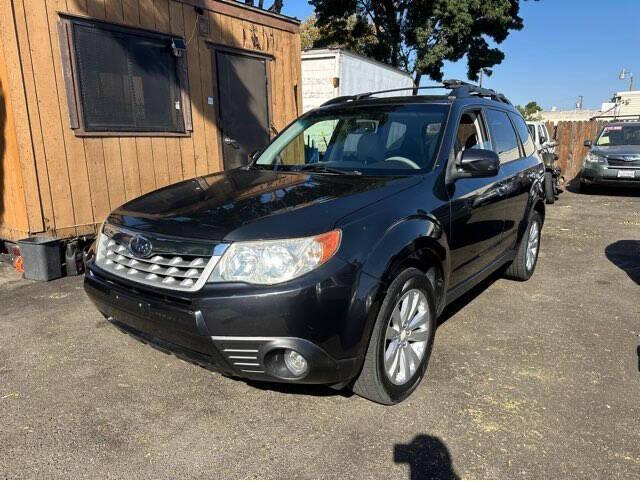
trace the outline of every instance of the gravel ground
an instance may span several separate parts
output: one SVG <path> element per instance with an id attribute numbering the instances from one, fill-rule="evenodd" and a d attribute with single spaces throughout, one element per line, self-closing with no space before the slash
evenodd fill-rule
<path id="1" fill-rule="evenodd" d="M 83 293 L 81 278 L 68 278 L 44 284 L 22 280 L 5 264 L 0 264 L 0 477 L 37 478 L 59 477 L 128 478 L 376 478 L 439 477 L 488 478 L 640 478 L 640 196 L 580 195 L 567 192 L 548 210 L 537 274 L 526 284 L 493 278 L 448 311 L 438 331 L 427 378 L 409 400 L 395 407 L 384 407 L 324 388 L 252 384 L 224 378 L 138 343 L 104 322 Z"/>

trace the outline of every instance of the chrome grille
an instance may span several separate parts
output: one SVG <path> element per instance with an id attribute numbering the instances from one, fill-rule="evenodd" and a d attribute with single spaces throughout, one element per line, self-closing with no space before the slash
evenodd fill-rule
<path id="1" fill-rule="evenodd" d="M 134 234 L 117 231 L 117 235 L 109 236 L 102 233 L 98 241 L 96 263 L 99 267 L 110 273 L 129 280 L 157 287 L 185 291 L 194 291 L 200 288 L 206 281 L 223 253 L 224 249 L 218 249 L 212 244 L 209 251 L 211 255 L 172 253 L 163 253 L 151 254 L 147 259 L 132 254 L 128 241 Z M 110 234 L 115 230 L 111 227 Z M 217 246 L 227 246 L 221 244 Z"/>
<path id="2" fill-rule="evenodd" d="M 621 167 L 636 168 L 640 167 L 640 159 L 634 160 L 624 160 L 626 159 L 608 157 L 607 160 L 608 164 L 611 166 Z"/>

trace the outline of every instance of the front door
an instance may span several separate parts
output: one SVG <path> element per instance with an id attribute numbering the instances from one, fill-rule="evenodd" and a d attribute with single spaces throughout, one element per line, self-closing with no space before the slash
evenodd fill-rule
<path id="1" fill-rule="evenodd" d="M 450 246 L 451 250 L 451 270 L 450 287 L 454 288 L 469 280 L 498 258 L 501 253 L 501 241 L 505 217 L 504 190 L 505 186 L 503 177 L 499 173 L 496 177 L 482 178 L 460 178 L 450 187 L 451 217 Z M 455 161 L 459 160 L 466 149 L 491 149 L 491 144 L 481 110 L 464 111 L 460 119 L 454 147 Z"/>
<path id="2" fill-rule="evenodd" d="M 267 59 L 261 57 L 232 52 L 216 50 L 214 54 L 217 75 L 218 97 L 218 111 L 222 135 L 224 165 L 224 169 L 233 169 L 247 164 L 251 153 L 265 147 L 269 141 L 269 125 Z"/>

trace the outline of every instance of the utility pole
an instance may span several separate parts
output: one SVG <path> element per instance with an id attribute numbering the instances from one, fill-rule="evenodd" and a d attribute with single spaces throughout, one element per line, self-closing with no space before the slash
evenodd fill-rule
<path id="1" fill-rule="evenodd" d="M 619 75 L 619 79 L 621 80 L 625 80 L 628 74 L 630 80 L 630 84 L 629 91 L 633 91 L 634 89 L 634 76 L 633 72 L 627 71 L 626 68 L 623 68 Z"/>

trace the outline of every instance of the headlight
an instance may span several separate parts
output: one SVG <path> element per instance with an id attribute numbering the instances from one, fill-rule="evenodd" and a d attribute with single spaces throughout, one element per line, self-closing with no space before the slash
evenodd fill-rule
<path id="1" fill-rule="evenodd" d="M 589 151 L 585 159 L 585 162 L 592 163 L 602 163 L 604 164 L 606 162 L 606 158 L 603 156 L 598 154 L 591 151 Z"/>
<path id="2" fill-rule="evenodd" d="M 252 284 L 270 285 L 285 282 L 301 276 L 317 268 L 332 258 L 339 248 L 341 240 L 341 230 L 336 230 L 313 237 L 267 241 L 238 242 L 231 244 L 217 264 L 209 279 L 209 282 L 244 282 Z"/>
<path id="3" fill-rule="evenodd" d="M 102 260 L 104 253 L 104 249 L 100 249 L 104 244 L 105 236 L 104 234 L 105 226 L 108 226 L 106 217 L 98 229 L 94 243 L 92 244 L 94 252 L 96 257 L 96 261 L 98 262 Z"/>

